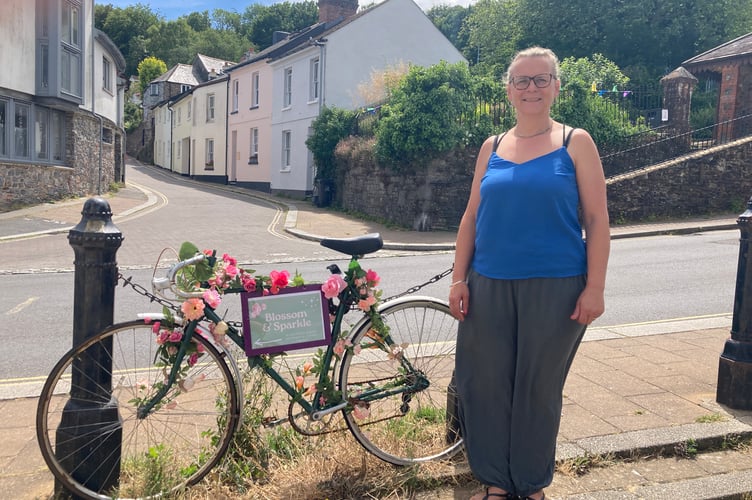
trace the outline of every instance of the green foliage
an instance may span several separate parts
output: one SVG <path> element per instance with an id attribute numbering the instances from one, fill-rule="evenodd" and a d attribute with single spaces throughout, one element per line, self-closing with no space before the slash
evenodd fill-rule
<path id="1" fill-rule="evenodd" d="M 336 165 L 334 152 L 338 142 L 352 133 L 354 122 L 356 117 L 355 112 L 335 107 L 325 107 L 312 124 L 312 134 L 306 141 L 306 145 L 313 155 L 316 168 L 316 179 L 332 180 L 336 179 Z"/>
<path id="2" fill-rule="evenodd" d="M 260 50 L 272 45 L 272 39 L 274 31 L 294 32 L 317 23 L 318 19 L 318 8 L 315 2 L 309 0 L 301 2 L 281 2 L 266 6 L 259 4 L 253 4 L 248 7 L 242 17 L 243 21 L 246 25 L 245 33 L 250 41 Z"/>
<path id="3" fill-rule="evenodd" d="M 601 54 L 596 53 L 589 57 L 576 58 L 572 57 L 566 58 L 560 62 L 562 89 L 566 90 L 569 87 L 576 85 L 582 88 L 589 88 L 593 82 L 597 82 L 597 89 L 610 89 L 614 87 L 623 88 L 629 82 L 629 78 L 621 72 L 619 68 L 614 62 L 609 60 Z"/>
<path id="4" fill-rule="evenodd" d="M 431 67 L 412 67 L 394 90 L 388 104 L 382 107 L 382 117 L 376 128 L 376 156 L 381 161 L 399 168 L 418 158 L 425 157 L 433 157 L 462 143 L 466 137 L 466 129 L 461 122 L 461 117 L 472 114 L 473 105 L 471 77 L 467 66 L 463 63 L 450 64 L 444 61 Z"/>
<path id="5" fill-rule="evenodd" d="M 474 73 L 488 75 L 500 79 L 504 73 L 509 62 L 520 46 L 519 42 L 522 34 L 518 17 L 518 2 L 510 0 L 479 0 L 465 20 L 463 26 L 462 31 L 467 34 L 468 46 L 463 52 L 468 60 L 474 64 Z"/>
<path id="6" fill-rule="evenodd" d="M 152 56 L 150 56 L 141 61 L 138 65 L 138 71 L 140 90 L 143 95 L 150 82 L 167 71 L 167 67 L 164 61 Z"/>
<path id="7" fill-rule="evenodd" d="M 142 121 L 143 111 L 141 106 L 127 99 L 124 104 L 124 129 L 129 133 L 135 130 L 139 126 Z"/>
<path id="8" fill-rule="evenodd" d="M 148 54 L 143 51 L 143 45 L 138 41 L 132 43 L 132 39 L 145 36 L 149 27 L 158 23 L 161 18 L 148 7 L 148 5 L 139 3 L 125 8 L 111 8 L 111 6 L 95 6 L 95 26 L 105 32 L 119 48 L 126 60 L 126 74 L 131 75 L 136 73 L 138 63 Z"/>
<path id="9" fill-rule="evenodd" d="M 558 106 L 551 112 L 554 119 L 573 127 L 582 128 L 588 131 L 599 148 L 613 147 L 618 144 L 626 137 L 648 129 L 646 125 L 640 121 L 636 124 L 631 124 L 626 111 L 614 103 L 578 84 L 572 84 L 565 95 L 560 95 Z"/>

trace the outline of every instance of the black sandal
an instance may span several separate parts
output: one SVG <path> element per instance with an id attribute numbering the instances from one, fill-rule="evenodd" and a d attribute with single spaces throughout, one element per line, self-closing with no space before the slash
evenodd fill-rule
<path id="1" fill-rule="evenodd" d="M 512 500 L 516 500 L 518 497 L 508 492 L 506 493 L 495 493 L 489 492 L 490 487 L 486 487 L 486 491 L 484 496 L 483 496 L 482 500 L 489 500 L 491 497 Z"/>

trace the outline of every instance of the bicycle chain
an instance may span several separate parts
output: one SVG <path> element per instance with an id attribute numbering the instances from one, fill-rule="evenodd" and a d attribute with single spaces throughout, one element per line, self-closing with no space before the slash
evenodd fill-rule
<path id="1" fill-rule="evenodd" d="M 435 283 L 440 280 L 449 275 L 453 270 L 453 266 L 444 271 L 434 276 L 427 281 L 419 285 L 416 285 L 399 294 L 391 296 L 383 300 L 384 303 L 404 296 L 412 294 L 418 291 L 424 287 L 430 284 Z"/>
<path id="2" fill-rule="evenodd" d="M 123 287 L 128 285 L 137 293 L 145 297 L 149 298 L 150 302 L 155 302 L 174 311 L 174 312 L 179 313 L 179 309 L 177 305 L 172 302 L 155 295 L 148 291 L 146 288 L 139 284 L 132 281 L 132 277 L 125 278 L 122 273 L 118 273 L 118 279 L 123 282 Z"/>

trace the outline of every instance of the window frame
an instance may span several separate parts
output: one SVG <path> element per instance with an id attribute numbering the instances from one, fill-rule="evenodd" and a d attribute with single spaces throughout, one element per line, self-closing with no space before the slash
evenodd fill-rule
<path id="1" fill-rule="evenodd" d="M 206 122 L 214 122 L 216 117 L 215 109 L 216 97 L 214 93 L 209 93 L 206 97 Z"/>
<path id="2" fill-rule="evenodd" d="M 309 63 L 309 103 L 317 102 L 320 97 L 320 59 L 318 56 L 311 59 Z"/>
<path id="3" fill-rule="evenodd" d="M 113 90 L 112 85 L 112 64 L 109 59 L 105 56 L 103 56 L 102 61 L 102 88 L 108 93 L 112 94 Z"/>
<path id="4" fill-rule="evenodd" d="M 283 74 L 283 102 L 282 104 L 283 110 L 292 106 L 292 87 L 293 69 L 291 66 L 285 68 Z"/>
<path id="5" fill-rule="evenodd" d="M 292 147 L 292 130 L 282 130 L 282 166 L 281 171 L 291 171 Z"/>
<path id="6" fill-rule="evenodd" d="M 259 102 L 260 94 L 260 75 L 258 71 L 252 73 L 251 78 L 251 109 L 258 108 L 260 104 Z"/>
<path id="7" fill-rule="evenodd" d="M 214 159 L 215 161 L 214 153 L 215 155 L 214 146 L 214 138 L 205 138 L 205 170 L 214 170 Z"/>
<path id="8" fill-rule="evenodd" d="M 258 143 L 259 131 L 258 127 L 253 127 L 250 129 L 250 133 L 249 142 L 250 142 L 249 149 L 249 159 L 248 164 L 258 164 Z"/>

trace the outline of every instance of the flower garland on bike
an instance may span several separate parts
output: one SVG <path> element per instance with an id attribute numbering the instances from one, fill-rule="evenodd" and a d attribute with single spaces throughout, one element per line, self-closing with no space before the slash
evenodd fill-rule
<path id="1" fill-rule="evenodd" d="M 200 292 L 202 296 L 185 299 L 180 307 L 183 318 L 189 321 L 202 319 L 206 305 L 215 310 L 221 303 L 221 297 L 227 290 L 243 288 L 247 292 L 261 291 L 264 295 L 277 294 L 283 287 L 304 285 L 304 280 L 298 272 L 291 278 L 289 271 L 271 271 L 269 275 L 254 275 L 255 271 L 239 267 L 236 259 L 225 253 L 218 259 L 214 250 L 203 250 L 206 258 L 193 265 L 184 267 L 177 276 L 177 285 L 180 290 L 190 293 Z M 362 348 L 380 348 L 386 344 L 384 339 L 389 332 L 378 311 L 382 292 L 378 287 L 381 278 L 374 270 L 363 270 L 356 260 L 351 260 L 344 278 L 341 274 L 333 274 L 323 283 L 321 288 L 327 300 L 344 300 L 366 313 L 374 326 L 368 335 L 372 342 L 354 347 L 347 337 L 348 331 L 343 331 L 332 350 L 339 359 L 349 350 L 357 355 Z M 309 397 L 318 392 L 321 404 L 341 399 L 341 395 L 334 385 L 331 374 L 320 377 L 323 365 L 323 352 L 320 348 L 311 361 L 307 361 L 294 370 L 294 384 L 298 393 Z M 175 321 L 169 309 L 164 307 L 165 320 L 152 323 L 158 346 L 156 366 L 162 367 L 164 372 L 176 362 L 183 337 L 182 327 Z M 195 365 L 204 353 L 201 344 L 194 341 L 187 348 L 177 382 L 183 392 L 190 390 L 196 382 L 187 376 L 188 370 Z M 223 346 L 230 345 L 226 335 L 229 326 L 223 320 L 216 324 L 210 323 L 209 328 L 215 342 Z M 185 260 L 193 257 L 200 252 L 194 244 L 186 242 L 180 247 L 179 258 Z M 365 419 L 368 415 L 368 406 L 353 400 L 353 411 L 356 417 Z M 315 375 L 317 382 L 306 386 L 306 379 Z M 395 358 L 400 353 L 394 351 Z"/>

